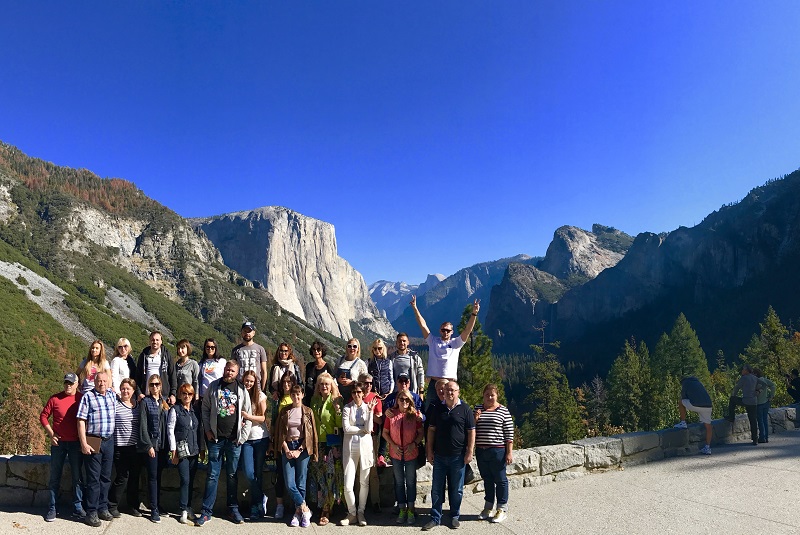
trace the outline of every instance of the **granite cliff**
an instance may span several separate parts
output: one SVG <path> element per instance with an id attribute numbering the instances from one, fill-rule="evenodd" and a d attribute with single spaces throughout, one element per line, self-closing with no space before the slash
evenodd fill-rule
<path id="1" fill-rule="evenodd" d="M 299 317 L 320 328 L 344 338 L 352 336 L 352 321 L 362 329 L 386 338 L 393 338 L 394 332 L 391 325 L 378 311 L 371 299 L 364 279 L 348 262 L 338 256 L 334 226 L 282 207 L 264 207 L 259 209 L 191 220 L 193 225 L 204 233 L 218 248 L 226 264 L 250 279 L 262 283 L 281 306 Z"/>
<path id="2" fill-rule="evenodd" d="M 800 306 L 796 297 L 800 288 L 796 267 L 800 257 L 800 171 L 787 176 L 754 189 L 740 202 L 722 207 L 693 228 L 682 227 L 665 234 L 643 233 L 637 236 L 627 253 L 615 266 L 606 268 L 592 280 L 566 290 L 560 297 L 546 298 L 526 286 L 524 276 L 518 281 L 510 275 L 493 296 L 492 307 L 498 314 L 491 318 L 492 328 L 502 330 L 504 324 L 535 325 L 547 322 L 547 339 L 562 341 L 562 354 L 585 367 L 586 373 L 606 369 L 625 339 L 632 336 L 652 346 L 661 332 L 666 332 L 682 311 L 693 325 L 709 357 L 721 350 L 729 356 L 744 347 L 769 306 L 773 306 L 781 317 L 800 318 Z M 534 339 L 534 333 L 529 329 L 518 332 L 514 340 L 498 340 L 500 353 L 525 349 Z M 535 308 L 529 307 L 532 299 L 538 303 Z"/>

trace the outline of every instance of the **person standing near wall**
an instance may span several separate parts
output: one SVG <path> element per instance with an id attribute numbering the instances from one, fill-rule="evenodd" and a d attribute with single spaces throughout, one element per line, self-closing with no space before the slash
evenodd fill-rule
<path id="1" fill-rule="evenodd" d="M 71 472 L 73 492 L 73 515 L 79 518 L 84 518 L 86 514 L 82 506 L 81 469 L 81 449 L 77 429 L 77 414 L 81 395 L 78 391 L 78 377 L 72 373 L 67 373 L 64 377 L 64 390 L 51 396 L 41 412 L 40 417 L 40 422 L 50 438 L 51 446 L 49 487 L 50 491 L 49 509 L 45 517 L 46 521 L 51 522 L 56 519 L 56 504 L 65 460 L 69 460 Z M 49 421 L 52 415 L 52 427 Z"/>

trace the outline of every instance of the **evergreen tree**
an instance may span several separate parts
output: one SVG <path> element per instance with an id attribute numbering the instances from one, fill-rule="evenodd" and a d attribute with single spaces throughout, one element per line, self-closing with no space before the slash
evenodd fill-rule
<path id="1" fill-rule="evenodd" d="M 720 418 L 724 416 L 727 408 L 729 398 L 734 385 L 738 379 L 738 375 L 736 367 L 726 365 L 725 357 L 721 349 L 717 355 L 717 366 L 711 375 L 710 384 L 711 388 L 708 391 L 713 403 L 712 417 L 716 418 Z"/>
<path id="2" fill-rule="evenodd" d="M 663 334 L 657 343 L 653 357 L 654 369 L 666 379 L 666 375 L 671 375 L 679 381 L 684 377 L 689 376 L 695 376 L 707 387 L 710 383 L 710 376 L 707 359 L 696 333 L 682 312 L 677 318 L 669 335 Z"/>
<path id="3" fill-rule="evenodd" d="M 534 409 L 526 415 L 521 431 L 526 447 L 532 446 L 565 443 L 585 436 L 585 425 L 581 418 L 579 406 L 569 385 L 563 367 L 553 355 L 547 355 L 531 364 L 530 393 L 526 401 L 534 404 Z"/>
<path id="4" fill-rule="evenodd" d="M 587 408 L 587 424 L 589 429 L 590 435 L 597 436 L 604 436 L 609 434 L 610 426 L 610 414 L 608 406 L 608 393 L 605 384 L 600 376 L 596 375 L 585 389 L 588 393 Z"/>
<path id="5" fill-rule="evenodd" d="M 498 386 L 498 401 L 505 404 L 505 395 L 501 377 L 498 370 L 494 365 L 491 352 L 492 346 L 492 341 L 482 330 L 480 322 L 476 318 L 474 327 L 470 336 L 460 351 L 458 371 L 458 381 L 460 388 L 460 398 L 472 406 L 482 402 L 484 387 L 491 382 Z M 458 328 L 458 332 L 463 332 L 472 313 L 472 304 L 465 306 Z"/>
<path id="6" fill-rule="evenodd" d="M 770 306 L 760 326 L 760 333 L 752 337 L 740 358 L 745 363 L 751 366 L 760 368 L 764 375 L 776 383 L 776 390 L 775 403 L 790 403 L 791 399 L 786 392 L 786 385 L 783 377 L 790 369 L 798 367 L 799 362 L 798 345 L 795 341 L 796 337 L 784 326 L 774 309 Z"/>
<path id="7" fill-rule="evenodd" d="M 615 360 L 609 373 L 607 380 L 609 393 L 608 400 L 612 425 L 623 427 L 626 432 L 638 431 L 645 425 L 650 427 L 658 420 L 654 413 L 657 409 L 653 396 L 654 386 L 649 364 L 649 353 L 645 344 L 638 344 L 633 340 L 625 342 L 622 352 Z"/>

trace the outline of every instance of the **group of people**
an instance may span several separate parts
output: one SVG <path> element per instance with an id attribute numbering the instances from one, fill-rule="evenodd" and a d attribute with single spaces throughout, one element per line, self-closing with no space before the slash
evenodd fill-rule
<path id="1" fill-rule="evenodd" d="M 731 393 L 727 415 L 728 422 L 734 422 L 736 406 L 744 406 L 749 422 L 752 445 L 769 442 L 769 410 L 776 391 L 776 384 L 765 376 L 760 369 L 744 364 L 740 376 Z M 712 425 L 712 400 L 704 386 L 696 376 L 683 377 L 681 384 L 681 399 L 679 403 L 680 422 L 673 427 L 680 429 L 687 429 L 686 416 L 688 411 L 696 412 L 705 427 L 705 445 L 700 449 L 700 454 L 711 455 Z M 796 369 L 792 373 L 797 376 Z"/>
<path id="2" fill-rule="evenodd" d="M 372 342 L 368 360 L 362 360 L 359 340 L 348 339 L 343 357 L 328 359 L 325 345 L 316 340 L 309 349 L 310 361 L 305 365 L 289 343 L 281 343 L 270 360 L 265 349 L 254 341 L 255 327 L 249 320 L 241 326 L 241 342 L 226 361 L 213 338 L 205 340 L 199 362 L 192 359 L 192 343 L 179 340 L 174 361 L 159 332 L 150 333 L 150 343 L 134 361 L 128 339 L 118 339 L 112 359 L 106 359 L 104 343 L 94 340 L 87 356 L 75 372 L 64 375 L 64 390 L 50 397 L 39 417 L 51 440 L 50 504 L 45 520 L 55 521 L 59 484 L 67 459 L 72 471 L 73 513 L 94 528 L 121 515 L 121 511 L 140 517 L 139 472 L 146 472 L 150 521 L 161 522 L 160 502 L 162 471 L 169 466 L 177 467 L 180 479 L 180 523 L 202 526 L 211 521 L 223 464 L 226 471 L 226 497 L 229 520 L 237 524 L 266 517 L 268 507 L 262 480 L 266 458 L 272 453 L 277 461 L 274 516 L 280 519 L 291 512 L 290 526 L 309 527 L 313 515 L 308 502 L 317 503 L 319 526 L 330 523 L 334 505 L 344 497 L 348 511 L 338 524 L 366 526 L 366 502 L 380 510 L 377 468 L 392 466 L 399 524 L 416 524 L 416 469 L 428 462 L 433 464 L 431 520 L 422 528 L 427 531 L 441 524 L 445 487 L 448 491 L 451 527 L 458 528 L 465 470 L 474 454 L 486 487 L 486 505 L 479 518 L 501 523 L 506 518 L 508 499 L 506 465 L 512 462 L 513 422 L 507 408 L 499 403 L 496 385 L 486 385 L 482 403 L 473 408 L 460 399 L 456 377 L 459 352 L 472 331 L 480 307 L 477 299 L 465 330 L 455 338 L 451 322 L 441 324 L 439 337 L 431 334 L 412 297 L 411 305 L 430 351 L 427 374 L 419 355 L 409 349 L 409 336 L 399 333 L 392 356 L 381 339 Z M 199 516 L 192 511 L 194 481 L 199 462 L 209 463 Z M 239 508 L 238 473 L 241 468 L 249 483 L 250 510 L 243 516 Z M 357 476 L 360 490 L 358 499 L 354 493 Z"/>

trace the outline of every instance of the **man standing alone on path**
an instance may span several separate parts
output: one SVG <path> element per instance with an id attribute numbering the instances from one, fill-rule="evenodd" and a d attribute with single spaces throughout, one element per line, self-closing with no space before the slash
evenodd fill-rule
<path id="1" fill-rule="evenodd" d="M 706 389 L 697 377 L 687 376 L 681 382 L 681 399 L 679 402 L 680 422 L 673 427 L 679 429 L 687 429 L 686 416 L 687 410 L 698 413 L 701 423 L 705 424 L 706 434 L 705 446 L 700 451 L 701 454 L 710 455 L 711 451 L 710 445 L 712 437 L 712 427 L 711 423 L 712 409 L 712 401 Z"/>
<path id="2" fill-rule="evenodd" d="M 113 517 L 108 509 L 108 494 L 111 484 L 114 449 L 113 437 L 115 428 L 116 406 L 116 395 L 109 389 L 111 378 L 109 372 L 102 371 L 95 374 L 95 387 L 82 396 L 77 413 L 78 431 L 86 474 L 86 524 L 92 527 L 101 527 L 101 520 L 112 521 Z"/>
<path id="3" fill-rule="evenodd" d="M 465 465 L 472 461 L 476 435 L 474 414 L 468 404 L 459 399 L 459 385 L 454 381 L 449 381 L 446 386 L 445 402 L 437 407 L 433 414 L 433 419 L 427 433 L 427 459 L 433 466 L 431 490 L 431 520 L 422 528 L 425 532 L 440 525 L 444 498 L 445 481 L 449 490 L 449 500 L 452 529 L 460 528 L 460 508 L 463 496 Z"/>
<path id="4" fill-rule="evenodd" d="M 78 392 L 78 377 L 72 373 L 67 373 L 64 377 L 64 390 L 51 396 L 40 414 L 40 421 L 50 438 L 51 443 L 50 476 L 49 482 L 50 492 L 49 509 L 44 520 L 50 522 L 56 520 L 56 504 L 63 471 L 64 462 L 68 457 L 71 470 L 72 485 L 74 492 L 74 507 L 73 516 L 83 519 L 86 515 L 82 506 L 81 471 L 81 446 L 78 439 L 77 424 L 77 413 L 81 396 Z M 48 421 L 52 414 L 52 427 Z"/>
<path id="5" fill-rule="evenodd" d="M 239 367 L 239 374 L 238 378 L 241 382 L 243 374 L 247 371 L 253 370 L 257 378 L 257 384 L 260 385 L 261 390 L 268 393 L 267 386 L 268 375 L 267 366 L 268 357 L 264 347 L 254 342 L 254 338 L 256 331 L 254 324 L 248 320 L 241 326 L 241 337 L 244 341 L 232 350 L 231 356 L 231 360 L 237 362 Z"/>
<path id="6" fill-rule="evenodd" d="M 414 312 L 416 320 L 429 347 L 428 368 L 427 373 L 429 378 L 428 391 L 433 393 L 436 382 L 440 379 L 457 380 L 459 352 L 472 333 L 480 307 L 480 300 L 476 299 L 473 304 L 471 314 L 463 332 L 457 337 L 453 338 L 453 325 L 449 322 L 442 323 L 440 327 L 440 336 L 434 336 L 430 331 L 416 304 L 416 296 L 412 296 L 410 303 Z M 425 409 L 430 405 L 430 396 L 425 399 Z"/>
<path id="7" fill-rule="evenodd" d="M 742 405 L 745 407 L 749 421 L 752 441 L 753 446 L 758 444 L 757 410 L 757 396 L 756 392 L 757 384 L 757 377 L 753 374 L 750 366 L 746 364 L 742 366 L 741 376 L 734 387 L 730 399 L 728 411 L 728 420 L 733 423 L 735 419 L 735 409 L 737 405 Z M 736 396 L 741 391 L 741 397 Z"/>

